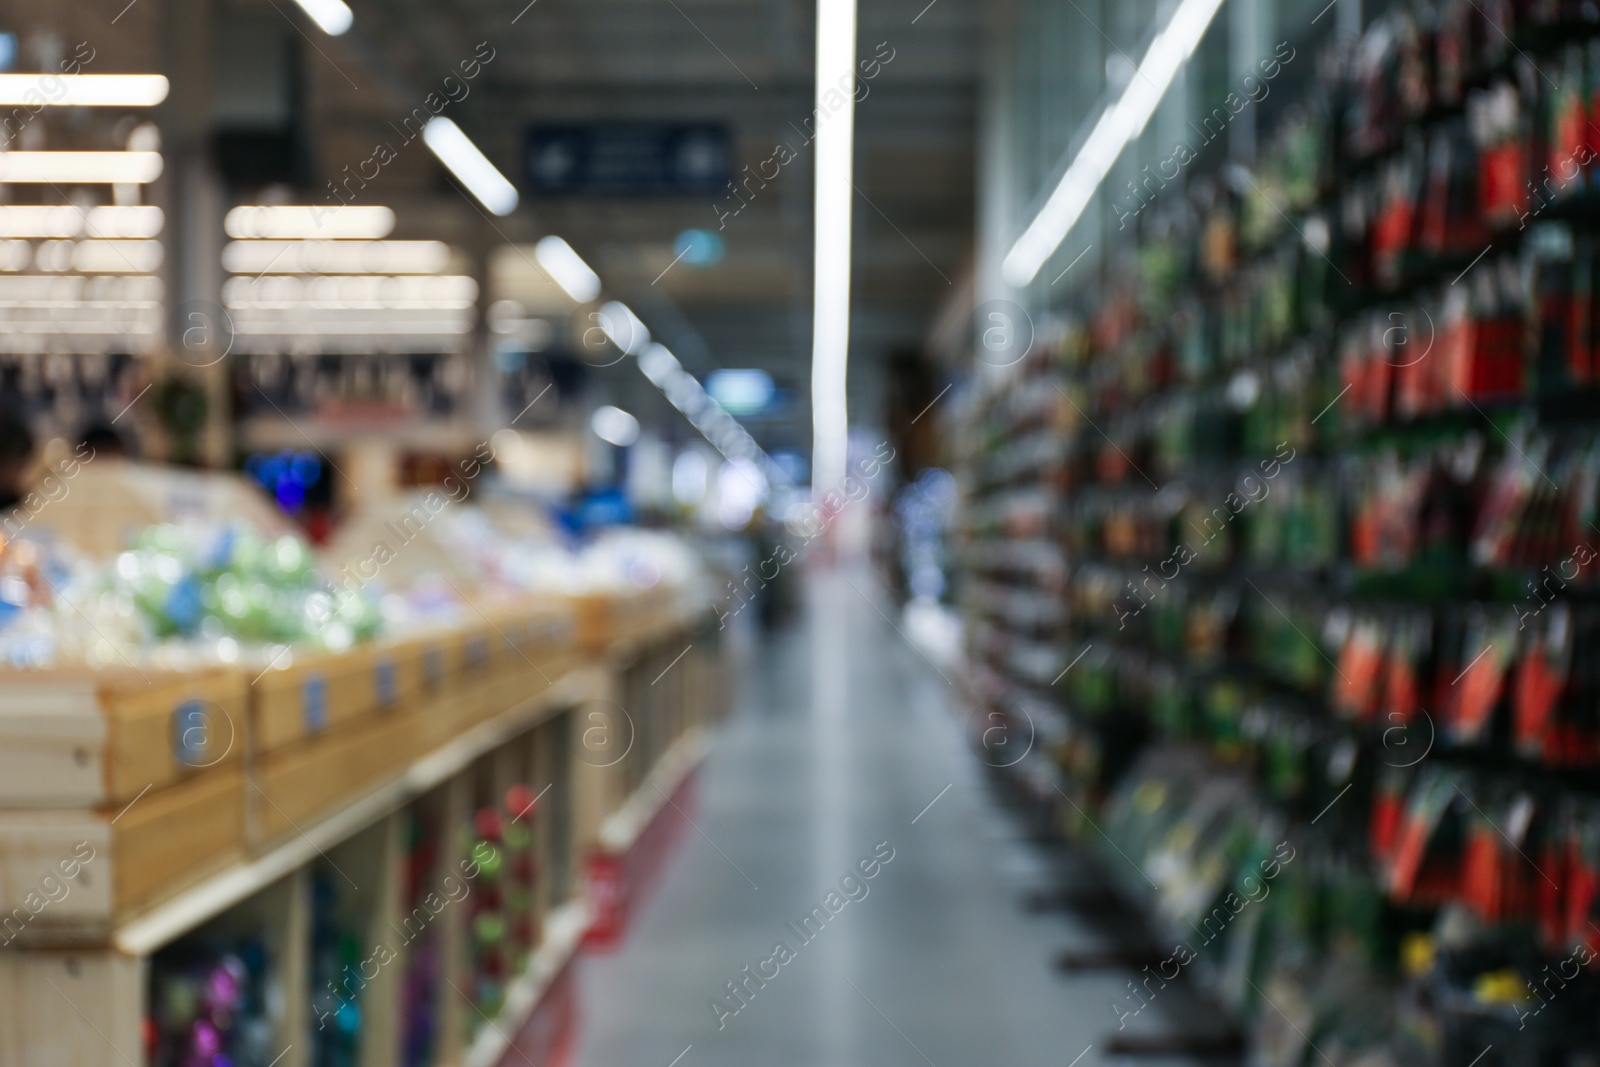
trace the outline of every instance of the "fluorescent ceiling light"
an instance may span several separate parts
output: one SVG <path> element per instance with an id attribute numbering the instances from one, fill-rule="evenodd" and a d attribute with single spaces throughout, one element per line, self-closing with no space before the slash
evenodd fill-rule
<path id="1" fill-rule="evenodd" d="M 376 310 L 391 309 L 469 309 L 475 306 L 479 290 L 474 279 L 464 276 L 390 276 L 374 275 L 286 276 L 269 274 L 261 277 L 239 276 L 224 281 L 222 290 L 226 306 L 283 309 L 315 307 Z"/>
<path id="2" fill-rule="evenodd" d="M 340 36 L 349 30 L 353 23 L 353 11 L 341 0 L 295 0 L 298 4 L 319 28 L 331 36 Z"/>
<path id="3" fill-rule="evenodd" d="M 159 240 L 85 240 L 75 242 L 72 248 L 72 268 L 80 273 L 152 273 L 160 267 L 163 257 L 163 246 Z"/>
<path id="4" fill-rule="evenodd" d="M 609 340 L 628 355 L 639 355 L 650 342 L 649 330 L 631 309 L 620 301 L 611 301 L 601 306 L 599 317 L 601 329 Z"/>
<path id="5" fill-rule="evenodd" d="M 159 178 L 163 165 L 161 153 L 153 151 L 0 151 L 0 182 L 67 184 L 147 184 Z"/>
<path id="6" fill-rule="evenodd" d="M 435 117 L 423 127 L 423 138 L 428 147 L 487 210 L 498 216 L 508 215 L 517 207 L 519 198 L 515 188 L 488 159 L 457 124 L 445 117 Z"/>
<path id="7" fill-rule="evenodd" d="M 389 207 L 352 205 L 330 206 L 263 206 L 245 205 L 232 208 L 225 217 L 224 228 L 229 237 L 247 239 L 376 239 L 389 236 L 395 226 L 395 213 Z"/>
<path id="8" fill-rule="evenodd" d="M 816 76 L 815 200 L 812 398 L 813 414 L 813 492 L 818 495 L 845 479 L 848 445 L 847 392 L 851 270 L 851 220 L 853 188 L 853 123 L 856 38 L 856 0 L 818 0 Z"/>
<path id="9" fill-rule="evenodd" d="M 683 373 L 681 366 L 675 356 L 664 346 L 658 343 L 650 343 L 638 357 L 638 362 L 640 369 L 650 381 L 659 388 L 664 388 L 674 377 Z"/>
<path id="10" fill-rule="evenodd" d="M 169 89 L 168 79 L 160 75 L 92 75 L 0 74 L 0 106 L 102 106 L 147 107 L 159 104 L 166 99 Z"/>
<path id="11" fill-rule="evenodd" d="M 598 276 L 565 240 L 558 236 L 551 235 L 542 239 L 535 246 L 535 257 L 539 264 L 568 296 L 576 302 L 582 304 L 592 302 L 601 292 L 601 282 Z"/>
<path id="12" fill-rule="evenodd" d="M 97 238 L 154 238 L 162 231 L 164 224 L 164 215 L 161 208 L 153 206 L 130 205 L 126 206 L 100 206 L 89 209 L 84 224 L 84 232 L 87 236 Z"/>
<path id="13" fill-rule="evenodd" d="M 614 406 L 607 405 L 596 409 L 591 418 L 591 428 L 596 435 L 606 442 L 619 447 L 626 447 L 633 444 L 638 438 L 640 427 L 636 418 L 631 414 Z"/>
<path id="14" fill-rule="evenodd" d="M 447 267 L 450 255 L 449 245 L 438 241 L 304 241 L 250 240 L 230 242 L 223 247 L 222 262 L 225 269 L 236 274 L 436 274 Z"/>
<path id="15" fill-rule="evenodd" d="M 1044 205 L 1007 254 L 1000 269 L 1003 280 L 1014 288 L 1029 284 L 1067 236 L 1129 142 L 1143 131 L 1178 70 L 1198 45 L 1223 0 L 1182 0 L 1170 19 L 1149 46 L 1140 65 L 1115 102 L 1107 106 Z"/>
<path id="16" fill-rule="evenodd" d="M 86 235 L 101 238 L 149 238 L 161 233 L 164 219 L 161 208 L 151 206 L 100 206 L 86 210 L 70 205 L 56 206 L 0 205 L 0 238 L 72 238 Z"/>

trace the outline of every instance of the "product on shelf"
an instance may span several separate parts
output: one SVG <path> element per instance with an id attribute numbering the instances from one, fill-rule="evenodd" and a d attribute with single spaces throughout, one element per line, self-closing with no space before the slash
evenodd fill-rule
<path id="1" fill-rule="evenodd" d="M 1251 1036 L 1252 1062 L 1275 1065 L 1456 1063 L 1513 1064 L 1585 1062 L 1600 1053 L 1591 1000 L 1598 974 L 1600 714 L 1596 706 L 1596 556 L 1600 554 L 1600 333 L 1595 321 L 1600 160 L 1600 12 L 1581 4 L 1393 4 L 1355 40 L 1326 48 L 1306 97 L 1288 108 L 1257 159 L 1206 170 L 1140 209 L 1135 250 L 1106 252 L 1104 274 L 1063 310 L 1064 334 L 1005 372 L 978 374 L 965 415 L 953 583 L 967 623 L 968 687 L 980 731 L 1036 729 L 1043 743 L 1013 766 L 985 745 L 984 760 L 1013 772 L 1089 842 L 1109 837 L 1105 868 L 1166 929 L 1187 940 L 1231 890 L 1251 849 L 1285 843 L 1296 852 L 1267 899 L 1216 916 L 1227 928 L 1193 966 Z"/>
<path id="2" fill-rule="evenodd" d="M 259 940 L 233 940 L 200 936 L 186 940 L 159 953 L 150 962 L 148 1012 L 144 1027 L 147 1062 L 154 1067 L 266 1067 L 281 1050 L 274 1047 L 275 1027 L 268 1011 L 270 973 L 265 948 Z"/>
<path id="3" fill-rule="evenodd" d="M 311 881 L 311 954 L 310 977 L 315 1024 L 311 1032 L 311 1067 L 358 1067 L 362 1030 L 362 992 L 368 981 L 361 970 L 365 955 L 362 936 L 341 916 L 338 874 L 319 866 L 313 873 Z"/>

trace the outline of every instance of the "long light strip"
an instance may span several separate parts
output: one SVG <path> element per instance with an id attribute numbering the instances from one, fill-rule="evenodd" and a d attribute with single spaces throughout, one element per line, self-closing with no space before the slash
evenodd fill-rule
<path id="1" fill-rule="evenodd" d="M 436 274 L 448 267 L 450 247 L 441 241 L 344 240 L 338 241 L 246 240 L 229 242 L 222 250 L 222 265 L 233 274 Z"/>
<path id="2" fill-rule="evenodd" d="M 606 303 L 600 309 L 600 324 L 603 332 L 610 341 L 627 354 L 637 356 L 650 342 L 650 331 L 633 311 L 624 303 L 614 300 Z"/>
<path id="3" fill-rule="evenodd" d="M 163 170 L 162 154 L 154 151 L 0 151 L 0 182 L 67 184 L 147 184 L 157 179 Z"/>
<path id="4" fill-rule="evenodd" d="M 90 75 L 0 74 L 0 106 L 92 106 L 151 107 L 165 100 L 169 91 L 169 80 L 161 75 Z"/>
<path id="5" fill-rule="evenodd" d="M 720 454 L 729 460 L 742 459 L 758 463 L 770 485 L 788 484 L 789 480 L 782 470 L 737 421 L 708 393 L 694 376 L 683 369 L 674 355 L 664 345 L 652 342 L 639 354 L 637 362 L 642 373 Z"/>
<path id="6" fill-rule="evenodd" d="M 517 206 L 519 199 L 516 189 L 457 125 L 446 117 L 435 117 L 423 127 L 423 138 L 428 147 L 482 205 L 492 213 L 499 216 L 509 215 Z"/>
<path id="7" fill-rule="evenodd" d="M 594 300 L 601 292 L 602 284 L 598 276 L 570 245 L 559 236 L 551 235 L 542 239 L 535 245 L 534 254 L 539 264 L 564 292 L 577 303 L 585 304 Z"/>
<path id="8" fill-rule="evenodd" d="M 224 230 L 230 238 L 248 239 L 377 239 L 386 237 L 393 231 L 396 220 L 393 210 L 385 206 L 343 205 L 336 206 L 300 205 L 241 205 L 230 210 L 224 220 Z"/>
<path id="9" fill-rule="evenodd" d="M 856 51 L 856 0 L 818 0 L 816 78 L 814 285 L 812 379 L 813 435 L 812 488 L 816 497 L 843 482 L 848 456 L 848 421 L 847 396 L 851 271 L 851 225 L 853 186 L 853 124 Z"/>
<path id="10" fill-rule="evenodd" d="M 341 0 L 296 0 L 297 3 L 319 28 L 331 36 L 340 36 L 349 30 L 353 23 L 353 11 Z"/>
<path id="11" fill-rule="evenodd" d="M 1065 239 L 1129 142 L 1142 132 L 1181 66 L 1195 50 L 1223 0 L 1182 0 L 1164 29 L 1154 38 L 1137 70 L 1116 102 L 1107 106 L 1044 205 L 1007 254 L 1001 266 L 1002 280 L 1014 287 L 1026 286 Z"/>
<path id="12" fill-rule="evenodd" d="M 49 206 L 19 205 L 0 205 L 0 238 L 72 238 L 84 235 L 99 238 L 149 238 L 157 236 L 163 228 L 164 215 L 160 207 L 139 205 L 122 206 L 104 205 L 85 209 L 70 205 Z"/>

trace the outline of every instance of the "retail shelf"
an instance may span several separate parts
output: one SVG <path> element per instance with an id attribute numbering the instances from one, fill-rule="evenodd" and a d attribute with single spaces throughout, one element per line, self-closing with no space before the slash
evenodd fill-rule
<path id="1" fill-rule="evenodd" d="M 322 820 L 303 828 L 271 851 L 219 873 L 114 930 L 113 942 L 119 951 L 136 956 L 147 955 L 267 887 L 429 789 L 434 788 L 478 758 L 561 708 L 581 702 L 604 685 L 599 670 L 581 667 L 554 681 L 550 688 L 470 730 Z"/>
<path id="2" fill-rule="evenodd" d="M 671 798 L 685 779 L 698 767 L 707 749 L 708 739 L 702 727 L 690 727 L 660 758 L 641 784 L 624 804 L 601 823 L 597 841 L 601 848 L 622 854 L 632 848 L 649 826 L 671 802 Z"/>
<path id="3" fill-rule="evenodd" d="M 535 1011 L 541 1000 L 578 954 L 589 922 L 588 906 L 581 900 L 574 900 L 553 911 L 544 922 L 544 941 L 532 957 L 525 973 L 511 983 L 505 994 L 503 1009 L 495 1020 L 486 1020 L 461 1060 L 461 1067 L 496 1067 L 517 1051 L 515 1037 Z"/>

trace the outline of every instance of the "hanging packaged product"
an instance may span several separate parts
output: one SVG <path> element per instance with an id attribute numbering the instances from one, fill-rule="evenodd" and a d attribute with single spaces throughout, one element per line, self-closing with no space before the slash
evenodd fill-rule
<path id="1" fill-rule="evenodd" d="M 1458 744 L 1470 744 L 1489 740 L 1495 724 L 1496 712 L 1504 706 L 1507 672 L 1515 645 L 1515 626 L 1497 611 L 1493 616 L 1479 610 L 1470 612 L 1464 629 L 1459 674 L 1445 686 L 1440 705 L 1448 735 Z"/>
<path id="2" fill-rule="evenodd" d="M 1456 897 L 1459 888 L 1464 837 L 1462 805 L 1455 779 L 1448 773 L 1425 768 L 1414 780 L 1395 831 L 1385 878 L 1389 894 L 1394 899 L 1422 905 L 1442 903 Z"/>

